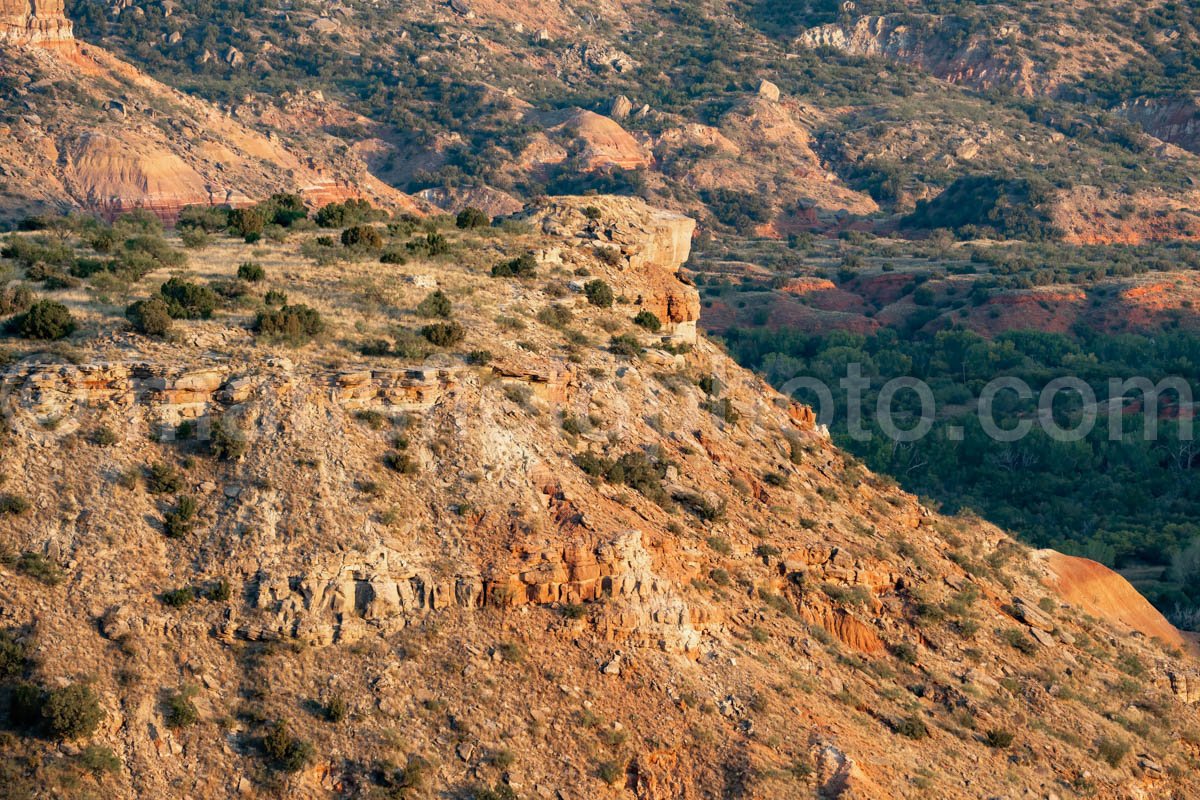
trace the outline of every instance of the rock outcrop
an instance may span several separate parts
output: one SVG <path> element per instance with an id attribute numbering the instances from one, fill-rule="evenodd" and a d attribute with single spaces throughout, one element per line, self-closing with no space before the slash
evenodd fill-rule
<path id="1" fill-rule="evenodd" d="M 0 0 L 0 43 L 7 42 L 25 45 L 35 45 L 53 48 L 74 45 L 73 27 L 71 22 L 65 15 L 64 0 Z"/>
<path id="2" fill-rule="evenodd" d="M 656 315 L 665 326 L 668 334 L 686 341 L 694 341 L 700 309 L 699 295 L 695 288 L 679 276 L 678 270 L 689 258 L 695 221 L 682 215 L 650 208 L 641 200 L 604 197 L 554 198 L 548 205 L 529 212 L 527 218 L 552 235 L 587 244 L 618 264 L 621 284 L 613 288 L 636 298 L 639 304 Z"/>

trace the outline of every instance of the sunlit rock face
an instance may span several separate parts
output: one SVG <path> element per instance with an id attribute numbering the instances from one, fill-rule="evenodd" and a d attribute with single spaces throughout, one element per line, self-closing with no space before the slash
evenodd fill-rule
<path id="1" fill-rule="evenodd" d="M 65 17 L 63 0 L 0 0 L 0 40 L 28 44 L 52 45 L 74 41 L 72 23 Z"/>

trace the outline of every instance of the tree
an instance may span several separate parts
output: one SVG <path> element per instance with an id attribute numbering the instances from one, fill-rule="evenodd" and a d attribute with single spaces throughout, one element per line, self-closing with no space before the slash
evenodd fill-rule
<path id="1" fill-rule="evenodd" d="M 170 331 L 172 324 L 170 309 L 166 301 L 160 297 L 154 297 L 149 299 L 137 301 L 127 307 L 125 315 L 138 333 L 151 336 L 164 336 Z"/>
<path id="2" fill-rule="evenodd" d="M 491 221 L 489 216 L 479 208 L 468 206 L 458 213 L 456 220 L 456 226 L 460 229 L 472 229 L 486 227 L 490 225 Z"/>
<path id="3" fill-rule="evenodd" d="M 27 311 L 14 319 L 11 324 L 16 333 L 23 338 L 43 340 L 57 340 L 65 338 L 75 331 L 77 326 L 68 308 L 63 304 L 49 300 L 38 300 Z"/>

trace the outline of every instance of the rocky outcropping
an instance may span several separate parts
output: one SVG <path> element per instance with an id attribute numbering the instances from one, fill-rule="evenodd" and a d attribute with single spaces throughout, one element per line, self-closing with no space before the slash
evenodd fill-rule
<path id="1" fill-rule="evenodd" d="M 303 576 L 261 571 L 251 591 L 258 614 L 243 620 L 231 614 L 217 632 L 219 636 L 249 639 L 295 638 L 319 645 L 353 642 L 372 629 L 392 633 L 427 615 L 450 608 L 473 609 L 492 607 L 511 609 L 526 605 L 566 605 L 606 601 L 606 612 L 597 625 L 608 640 L 628 640 L 674 652 L 692 652 L 701 640 L 687 605 L 674 592 L 673 583 L 656 577 L 640 531 L 627 531 L 591 544 L 582 540 L 561 548 L 520 554 L 526 565 L 518 572 L 495 575 L 467 574 L 440 576 L 429 569 L 407 563 L 401 554 L 383 549 L 367 555 L 311 568 Z"/>
<path id="2" fill-rule="evenodd" d="M 1139 98 L 1119 106 L 1118 111 L 1131 121 L 1141 126 L 1143 130 L 1158 139 L 1193 153 L 1200 154 L 1200 93 L 1191 96 Z"/>
<path id="3" fill-rule="evenodd" d="M 589 245 L 617 263 L 622 284 L 613 288 L 639 300 L 639 304 L 656 315 L 665 326 L 668 335 L 694 342 L 700 309 L 699 294 L 689 281 L 680 276 L 679 269 L 689 258 L 696 221 L 682 215 L 650 208 L 642 201 L 630 198 L 596 197 L 560 197 L 528 213 L 527 218 L 541 227 L 544 232 Z"/>
<path id="4" fill-rule="evenodd" d="M 0 42 L 56 47 L 74 43 L 72 22 L 64 15 L 64 0 L 0 0 Z"/>

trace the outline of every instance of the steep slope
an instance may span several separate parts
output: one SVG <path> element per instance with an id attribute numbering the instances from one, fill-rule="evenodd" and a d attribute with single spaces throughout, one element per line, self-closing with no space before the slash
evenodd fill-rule
<path id="1" fill-rule="evenodd" d="M 0 80 L 19 102 L 7 104 L 0 113 L 0 151 L 3 155 L 4 194 L 0 196 L 0 215 L 10 220 L 38 210 L 80 208 L 110 216 L 136 208 L 146 208 L 169 220 L 185 205 L 215 203 L 244 204 L 282 190 L 299 192 L 314 205 L 360 195 L 385 208 L 418 210 L 417 202 L 371 177 L 363 162 L 352 156 L 335 156 L 333 141 L 318 144 L 305 153 L 242 125 L 206 103 L 184 95 L 138 72 L 134 67 L 93 46 L 80 46 L 71 39 L 69 22 L 53 49 L 41 38 L 0 40 Z"/>
<path id="2" fill-rule="evenodd" d="M 3 378 L 5 498 L 0 524 L 3 623 L 35 658 L 22 677 L 44 687 L 89 681 L 105 714 L 94 737 L 122 759 L 115 771 L 76 779 L 110 796 L 424 796 L 425 792 L 532 797 L 983 797 L 1028 794 L 1169 797 L 1196 793 L 1194 662 L 1043 585 L 1054 573 L 1000 531 L 976 519 L 943 519 L 835 450 L 808 410 L 774 393 L 694 331 L 700 298 L 676 273 L 688 256 L 694 222 L 625 198 L 552 198 L 515 226 L 483 236 L 442 229 L 451 253 L 398 266 L 351 260 L 328 267 L 297 261 L 294 243 L 263 248 L 267 285 L 321 311 L 327 335 L 299 349 L 276 346 L 245 329 L 257 295 L 208 319 L 181 323 L 167 342 L 131 335 L 86 288 L 60 294 L 81 320 L 69 364 L 17 340 Z M 10 787 L 24 788 L 39 759 L 72 775 L 72 746 L 16 736 L 5 740 Z M 437 285 L 464 339 L 422 355 L 407 327 L 429 323 L 413 309 Z M 225 239 L 196 258 L 192 277 L 227 280 L 250 255 L 246 244 Z M 537 262 L 537 278 L 491 278 L 490 267 L 526 252 Z M 312 749 L 283 747 L 270 722 L 279 719 Z M 607 282 L 616 304 L 587 302 L 586 281 Z M 655 334 L 630 322 L 644 310 L 663 324 Z M 153 292 L 166 272 L 131 287 L 133 297 Z M 200 600 L 170 593 L 195 586 Z"/>

